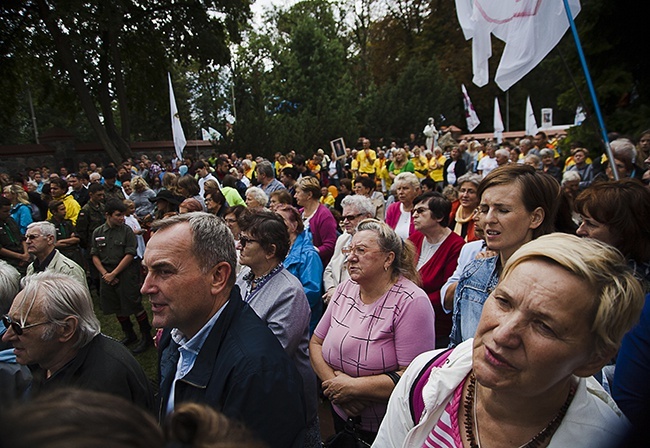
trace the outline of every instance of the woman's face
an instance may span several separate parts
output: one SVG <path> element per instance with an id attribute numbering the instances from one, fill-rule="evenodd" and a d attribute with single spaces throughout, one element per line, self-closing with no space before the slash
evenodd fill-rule
<path id="1" fill-rule="evenodd" d="M 268 266 L 268 260 L 273 257 L 268 255 L 260 243 L 247 232 L 242 232 L 237 247 L 240 251 L 239 260 L 241 265 L 249 266 L 256 276 L 260 276 Z"/>
<path id="2" fill-rule="evenodd" d="M 285 224 L 286 224 L 289 231 L 289 234 L 294 236 L 297 235 L 297 224 L 293 219 L 292 215 L 288 212 L 285 210 L 280 210 L 275 213 L 278 213 L 284 220 Z"/>
<path id="3" fill-rule="evenodd" d="M 246 202 L 247 207 L 252 208 L 259 207 L 261 206 L 253 196 L 252 194 L 248 193 L 246 193 L 245 204 Z"/>
<path id="4" fill-rule="evenodd" d="M 412 211 L 413 221 L 415 229 L 425 235 L 428 235 L 438 229 L 440 226 L 439 220 L 435 218 L 426 201 L 422 201 L 415 205 Z"/>
<path id="5" fill-rule="evenodd" d="M 619 179 L 623 179 L 629 176 L 630 172 L 627 169 L 623 161 L 615 158 L 614 160 Z M 606 173 L 609 179 L 610 180 L 614 180 L 614 176 L 612 172 L 611 167 L 609 162 L 607 162 Z"/>
<path id="6" fill-rule="evenodd" d="M 377 241 L 377 237 L 375 233 L 369 230 L 364 230 L 355 233 L 350 243 L 351 252 L 347 256 L 348 271 L 351 279 L 362 286 L 376 281 L 387 271 L 383 268 L 391 264 L 394 254 L 381 251 Z"/>
<path id="7" fill-rule="evenodd" d="M 572 375 L 583 377 L 591 375 L 605 364 L 605 360 L 594 353 L 595 342 L 592 335 L 590 318 L 594 313 L 596 291 L 583 279 L 550 262 L 539 260 L 529 260 L 518 265 L 500 283 L 484 304 L 473 345 L 473 369 L 479 384 L 496 392 L 515 394 L 528 401 L 543 394 L 550 394 L 568 390 Z"/>
<path id="8" fill-rule="evenodd" d="M 579 191 L 579 180 L 574 180 L 572 181 L 566 181 L 562 187 L 566 194 L 570 197 L 574 199 L 577 195 Z"/>
<path id="9" fill-rule="evenodd" d="M 459 154 L 458 148 L 455 147 L 451 149 L 450 155 L 453 161 L 454 159 L 454 161 L 458 160 Z"/>
<path id="10" fill-rule="evenodd" d="M 3 191 L 3 196 L 11 201 L 13 201 L 14 200 L 16 196 L 11 190 L 9 187 L 6 187 Z"/>
<path id="11" fill-rule="evenodd" d="M 548 167 L 552 165 L 553 163 L 553 157 L 551 156 L 544 156 L 546 157 L 542 157 L 542 162 L 545 167 Z"/>
<path id="12" fill-rule="evenodd" d="M 575 161 L 576 165 L 580 165 L 584 162 L 586 157 L 585 156 L 584 152 L 580 151 L 576 151 L 573 157 L 574 161 Z"/>
<path id="13" fill-rule="evenodd" d="M 311 198 L 311 194 L 299 187 L 297 187 L 294 196 L 298 205 L 303 207 L 307 205 Z"/>
<path id="14" fill-rule="evenodd" d="M 544 211 L 540 207 L 531 212 L 527 210 L 523 202 L 520 187 L 515 183 L 509 184 L 492 186 L 484 191 L 480 202 L 479 209 L 482 214 L 482 220 L 484 227 L 486 241 L 489 248 L 500 252 L 503 259 L 506 260 L 521 246 L 532 239 L 533 230 L 543 223 Z"/>
<path id="15" fill-rule="evenodd" d="M 584 214 L 581 214 L 582 222 L 576 232 L 577 236 L 595 239 L 602 242 L 610 245 L 616 247 L 620 241 L 620 239 L 611 229 L 609 225 L 600 222 L 591 217 L 589 213 L 585 212 Z"/>
<path id="16" fill-rule="evenodd" d="M 475 184 L 471 182 L 465 182 L 460 185 L 459 192 L 459 199 L 461 206 L 465 209 L 473 210 L 479 205 L 479 201 L 477 193 L 477 188 Z"/>
<path id="17" fill-rule="evenodd" d="M 354 186 L 354 190 L 355 194 L 364 196 L 368 196 L 370 192 L 370 190 L 364 186 L 364 185 L 359 182 L 356 182 Z"/>
<path id="18" fill-rule="evenodd" d="M 407 182 L 398 182 L 396 186 L 397 197 L 398 201 L 405 205 L 410 206 L 415 198 L 420 194 L 420 188 L 414 188 L 414 186 Z"/>
<path id="19" fill-rule="evenodd" d="M 226 215 L 224 219 L 225 219 L 227 225 L 231 231 L 237 241 L 239 239 L 240 229 L 238 225 L 238 223 L 236 215 L 232 213 Z"/>

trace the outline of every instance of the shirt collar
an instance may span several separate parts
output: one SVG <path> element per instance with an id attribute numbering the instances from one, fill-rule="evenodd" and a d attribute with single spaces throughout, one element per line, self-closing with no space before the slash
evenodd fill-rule
<path id="1" fill-rule="evenodd" d="M 191 339 L 188 340 L 186 336 L 177 328 L 171 329 L 171 337 L 175 343 L 179 345 L 179 351 L 188 351 L 198 356 L 198 354 L 220 315 L 225 308 L 228 302 L 226 302 Z"/>

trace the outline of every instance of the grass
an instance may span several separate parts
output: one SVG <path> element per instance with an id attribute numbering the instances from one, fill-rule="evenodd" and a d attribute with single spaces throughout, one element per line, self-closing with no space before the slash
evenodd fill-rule
<path id="1" fill-rule="evenodd" d="M 118 340 L 122 339 L 124 335 L 118 322 L 115 315 L 106 315 L 102 312 L 99 303 L 98 293 L 94 289 L 90 289 L 93 300 L 95 312 L 101 324 L 101 328 L 103 333 Z M 143 368 L 147 376 L 153 384 L 157 384 L 158 378 L 158 359 L 157 350 L 153 347 L 145 352 L 134 356 Z M 150 303 L 143 297 L 143 305 L 149 317 L 150 322 L 152 317 Z M 131 316 L 135 331 L 140 337 L 137 324 L 134 316 Z"/>

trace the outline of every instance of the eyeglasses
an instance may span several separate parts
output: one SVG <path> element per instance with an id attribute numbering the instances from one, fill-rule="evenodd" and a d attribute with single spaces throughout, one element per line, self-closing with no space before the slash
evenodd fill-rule
<path id="1" fill-rule="evenodd" d="M 419 208 L 414 208 L 412 211 L 413 213 L 422 214 L 430 209 L 426 208 L 428 207 L 417 207 Z"/>
<path id="2" fill-rule="evenodd" d="M 259 244 L 259 241 L 245 236 L 240 236 L 239 242 L 243 249 L 248 243 L 254 242 L 258 242 Z"/>
<path id="3" fill-rule="evenodd" d="M 361 245 L 362 246 L 356 245 L 358 246 L 347 246 L 342 249 L 342 253 L 348 257 L 354 255 L 358 257 L 362 257 L 368 253 L 377 252 L 382 252 L 378 248 L 377 250 L 369 249 L 365 246 Z"/>
<path id="4" fill-rule="evenodd" d="M 9 315 L 6 314 L 2 316 L 2 321 L 4 325 L 7 329 L 11 327 L 15 334 L 19 336 L 23 334 L 24 330 L 41 325 L 51 323 L 48 321 L 46 321 L 28 325 L 22 326 L 17 322 L 12 319 Z"/>
<path id="5" fill-rule="evenodd" d="M 348 215 L 342 216 L 341 219 L 342 222 L 348 221 L 352 221 L 357 218 L 363 215 L 363 213 L 358 213 L 360 214 Z"/>
<path id="6" fill-rule="evenodd" d="M 29 241 L 30 240 L 36 239 L 42 236 L 41 234 L 28 234 L 30 235 L 25 235 L 25 240 Z"/>

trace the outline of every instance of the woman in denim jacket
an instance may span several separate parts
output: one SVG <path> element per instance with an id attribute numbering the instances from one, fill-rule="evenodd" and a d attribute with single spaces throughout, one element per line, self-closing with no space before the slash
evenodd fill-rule
<path id="1" fill-rule="evenodd" d="M 454 346 L 474 336 L 482 311 L 484 303 L 498 282 L 502 268 L 512 254 L 524 244 L 540 236 L 553 232 L 561 186 L 555 179 L 526 165 L 510 164 L 494 170 L 483 179 L 478 188 L 480 219 L 485 232 L 485 238 L 489 249 L 499 252 L 496 256 L 474 260 L 463 271 L 455 291 L 450 346 Z"/>

